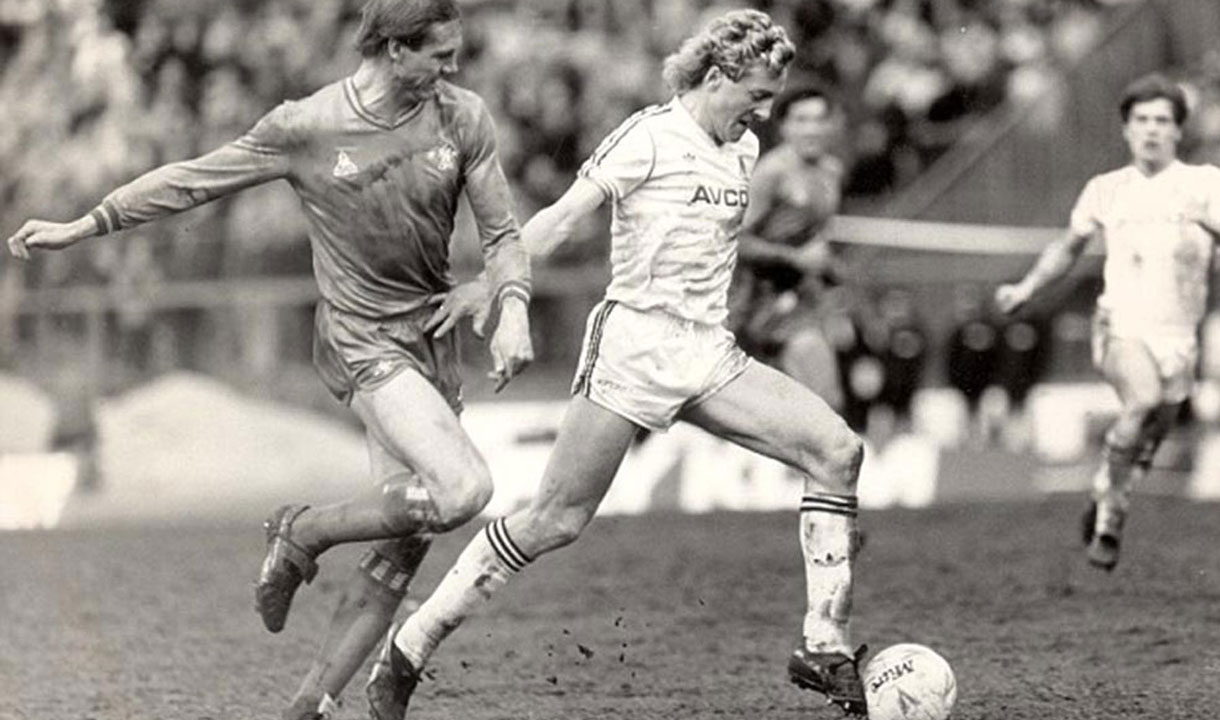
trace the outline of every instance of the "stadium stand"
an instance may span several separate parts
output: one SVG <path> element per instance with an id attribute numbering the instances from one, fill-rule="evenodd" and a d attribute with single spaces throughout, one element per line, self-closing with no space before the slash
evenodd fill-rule
<path id="1" fill-rule="evenodd" d="M 815 77 L 835 85 L 853 115 L 843 151 L 852 169 L 844 205 L 847 213 L 996 224 L 1060 226 L 1079 178 L 1113 157 L 1111 118 L 1083 111 L 1136 70 L 1173 63 L 1194 74 L 1198 157 L 1220 156 L 1220 59 L 1205 56 L 1217 6 L 1204 0 L 1124 2 L 1088 0 L 755 0 L 791 28 L 801 47 L 793 84 Z M 105 190 L 155 165 L 210 149 L 245 130 L 265 109 L 351 70 L 359 0 L 323 4 L 294 0 L 55 0 L 4 0 L 0 2 L 0 106 L 6 110 L 0 138 L 0 223 L 9 228 L 23 216 L 86 211 Z M 40 258 L 20 271 L 7 262 L 0 276 L 0 361 L 57 386 L 56 375 L 84 376 L 87 394 L 114 393 L 170 369 L 204 370 L 249 388 L 328 408 L 308 370 L 311 289 L 308 248 L 288 189 L 268 186 L 126 234 L 119 240 Z M 688 28 L 719 6 L 696 0 L 472 0 L 464 3 L 467 43 L 460 81 L 482 91 L 497 118 L 503 159 L 525 215 L 554 197 L 596 140 L 636 107 L 664 97 L 654 66 Z M 863 317 L 891 285 L 917 285 L 916 302 L 935 354 L 948 331 L 952 285 L 963 277 L 995 283 L 1018 270 L 1045 234 L 863 224 L 842 238 L 854 251 L 865 291 L 856 301 Z M 539 273 L 540 367 L 558 367 L 547 391 L 562 387 L 584 312 L 600 291 L 606 246 L 592 229 L 587 239 L 555 261 L 560 271 Z M 454 256 L 461 272 L 471 272 L 478 259 L 471 243 L 457 242 Z M 928 357 L 924 380 L 943 384 L 941 357 Z M 1054 355 L 1050 372 L 1071 374 L 1072 359 Z"/>

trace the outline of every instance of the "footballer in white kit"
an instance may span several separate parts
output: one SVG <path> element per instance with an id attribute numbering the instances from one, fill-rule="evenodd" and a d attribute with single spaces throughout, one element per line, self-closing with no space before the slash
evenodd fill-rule
<path id="1" fill-rule="evenodd" d="M 572 237 L 578 225 L 609 200 L 612 207 L 612 277 L 604 299 L 590 315 L 571 397 L 537 492 L 525 508 L 493 521 L 474 537 L 429 599 L 389 635 L 366 691 L 375 720 L 400 720 L 424 666 L 441 641 L 504 585 L 542 555 L 574 542 L 590 522 L 641 428 L 663 430 L 679 418 L 792 467 L 804 477 L 798 517 L 807 591 L 801 644 L 787 660 L 789 680 L 821 694 L 851 715 L 866 715 L 866 701 L 850 630 L 854 564 L 859 545 L 856 490 L 864 444 L 821 398 L 794 379 L 747 357 L 726 327 L 728 290 L 736 260 L 738 235 L 749 200 L 749 177 L 758 154 L 758 142 L 746 124 L 767 119 L 774 99 L 782 90 L 796 49 L 783 30 L 762 12 L 738 9 L 717 17 L 665 60 L 664 75 L 676 98 L 636 113 L 601 143 L 560 199 L 533 216 L 521 230 L 531 254 L 542 255 Z"/>
<path id="2" fill-rule="evenodd" d="M 594 310 L 588 323 L 573 391 L 652 430 L 665 430 L 683 407 L 710 396 L 742 372 L 750 360 L 723 324 L 727 316 L 727 293 L 737 258 L 737 237 L 748 201 L 750 173 L 758 156 L 758 139 L 748 129 L 739 140 L 716 144 L 677 98 L 665 104 L 649 107 L 632 116 L 607 138 L 579 170 L 578 176 L 594 183 L 612 204 L 611 253 L 612 278 L 603 301 Z"/>
<path id="3" fill-rule="evenodd" d="M 1220 234 L 1220 167 L 1187 165 L 1176 157 L 1188 108 L 1183 89 L 1161 75 L 1151 75 L 1136 80 L 1126 89 L 1119 105 L 1123 134 L 1131 155 L 1130 165 L 1094 177 L 1087 183 L 1072 212 L 1068 233 L 1045 249 L 1034 266 L 1020 282 L 996 289 L 996 302 L 1002 312 L 1014 312 L 1039 290 L 1065 274 L 1092 239 L 1102 239 L 1105 251 L 1104 290 L 1098 301 L 1094 329 L 1093 360 L 1106 381 L 1114 387 L 1121 404 L 1119 416 L 1106 433 L 1103 461 L 1093 481 L 1093 495 L 1081 524 L 1090 564 L 1109 571 L 1117 565 L 1130 485 L 1149 470 L 1155 453 L 1192 388 L 1198 356 L 1197 330 L 1205 312 L 1214 243 Z"/>
<path id="4" fill-rule="evenodd" d="M 1099 234 L 1105 242 L 1104 291 L 1097 301 L 1097 331 L 1094 336 L 1094 363 L 1102 367 L 1111 338 L 1124 338 L 1143 343 L 1156 362 L 1164 385 L 1164 402 L 1177 403 L 1187 398 L 1193 383 L 1198 354 L 1197 330 L 1205 313 L 1214 239 L 1207 227 L 1220 227 L 1220 167 L 1194 166 L 1176 160 L 1151 177 L 1132 165 L 1094 177 L 1086 186 L 1071 215 L 1071 232 L 1083 235 Z"/>

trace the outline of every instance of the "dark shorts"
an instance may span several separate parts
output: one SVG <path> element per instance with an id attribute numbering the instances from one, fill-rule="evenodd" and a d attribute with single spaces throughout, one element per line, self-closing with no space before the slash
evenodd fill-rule
<path id="1" fill-rule="evenodd" d="M 423 330 L 434 309 L 431 305 L 392 318 L 372 319 L 343 312 L 322 301 L 316 308 L 313 353 L 314 365 L 329 391 L 343 403 L 349 404 L 355 392 L 376 390 L 406 369 L 413 369 L 430 382 L 455 411 L 461 411 L 461 382 L 456 331 L 438 339 Z"/>

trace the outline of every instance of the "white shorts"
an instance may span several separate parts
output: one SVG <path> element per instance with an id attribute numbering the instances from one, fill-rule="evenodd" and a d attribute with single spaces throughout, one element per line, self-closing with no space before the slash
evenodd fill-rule
<path id="1" fill-rule="evenodd" d="M 1180 403 L 1189 397 L 1194 386 L 1196 370 L 1199 357 L 1198 339 L 1195 333 L 1178 331 L 1129 331 L 1115 332 L 1111 326 L 1108 312 L 1099 309 L 1094 317 L 1092 339 L 1092 359 L 1095 366 L 1100 369 L 1104 363 L 1110 340 L 1119 339 L 1141 342 L 1146 348 L 1156 364 L 1162 381 L 1164 400 L 1166 404 Z"/>
<path id="2" fill-rule="evenodd" d="M 650 430 L 661 431 L 668 429 L 683 409 L 704 401 L 741 374 L 753 360 L 737 345 L 734 335 L 722 326 L 692 322 L 659 310 L 639 311 L 611 300 L 604 300 L 593 309 L 588 319 L 578 369 L 572 385 L 572 393 L 583 395 L 598 405 Z"/>

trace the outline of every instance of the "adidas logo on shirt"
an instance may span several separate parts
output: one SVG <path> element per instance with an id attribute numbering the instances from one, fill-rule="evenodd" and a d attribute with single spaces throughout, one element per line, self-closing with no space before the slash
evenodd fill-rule
<path id="1" fill-rule="evenodd" d="M 345 151 L 339 150 L 336 164 L 332 172 L 333 176 L 337 178 L 341 178 L 350 177 L 359 173 L 359 169 L 346 153 Z"/>

